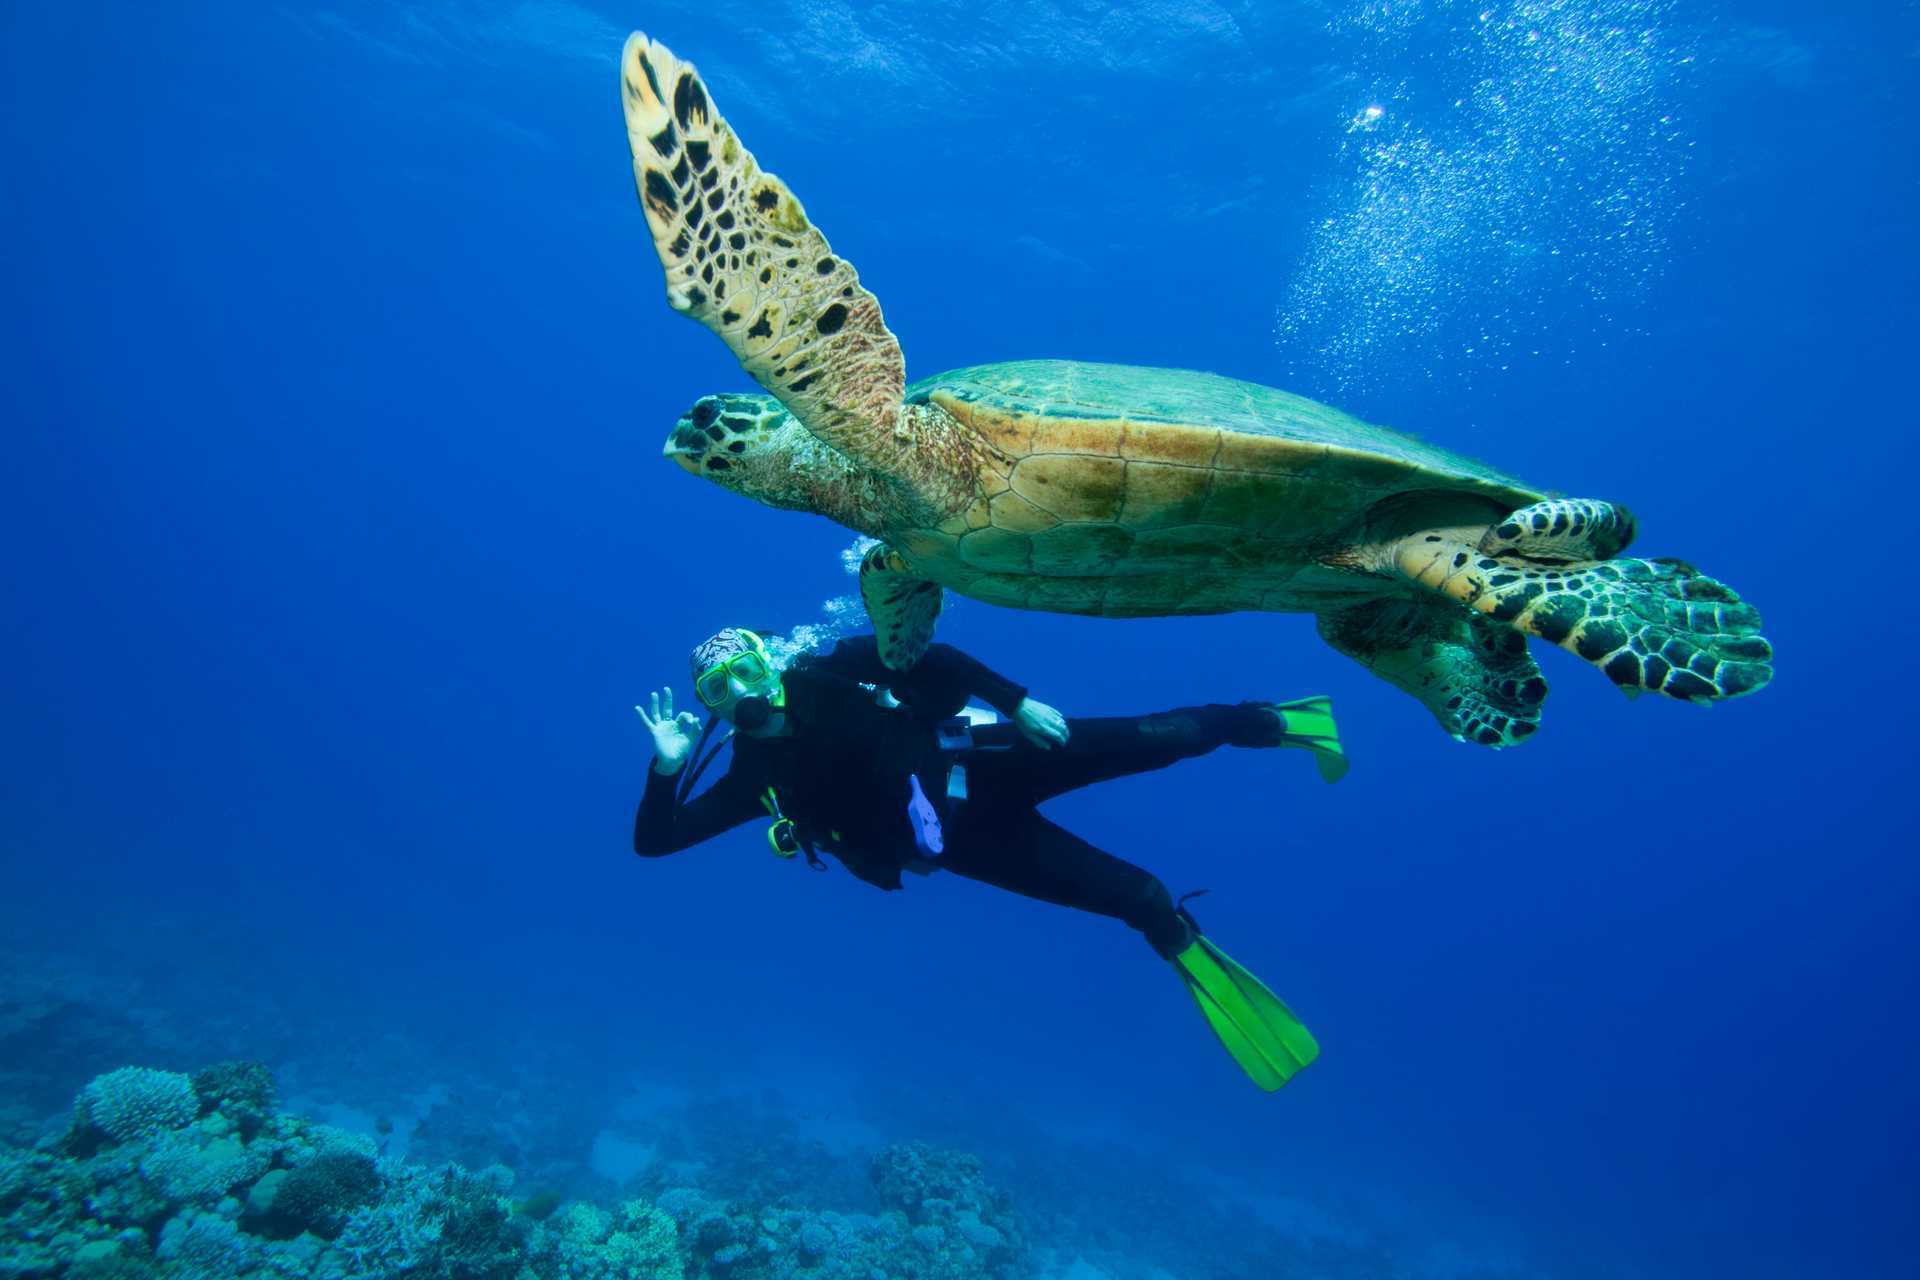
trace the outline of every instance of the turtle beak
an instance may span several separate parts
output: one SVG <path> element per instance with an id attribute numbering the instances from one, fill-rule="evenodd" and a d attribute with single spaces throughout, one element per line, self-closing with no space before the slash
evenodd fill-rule
<path id="1" fill-rule="evenodd" d="M 701 461 L 709 442 L 704 434 L 694 429 L 689 422 L 682 421 L 669 436 L 663 447 L 662 456 L 675 462 L 688 472 L 697 475 L 701 473 Z"/>

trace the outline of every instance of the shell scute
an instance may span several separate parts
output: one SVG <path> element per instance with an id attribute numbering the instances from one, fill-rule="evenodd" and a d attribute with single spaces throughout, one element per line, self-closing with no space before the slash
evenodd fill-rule
<path id="1" fill-rule="evenodd" d="M 1030 570 L 1033 546 L 1030 536 L 997 527 L 988 527 L 970 532 L 960 538 L 957 549 L 960 560 L 970 566 L 1004 572 Z"/>
<path id="2" fill-rule="evenodd" d="M 1200 467 L 1212 465 L 1219 453 L 1223 433 L 1217 429 L 1180 424 L 1140 422 L 1129 419 L 1124 421 L 1124 438 L 1120 454 L 1131 461 L 1160 462 Z"/>
<path id="3" fill-rule="evenodd" d="M 1019 459 L 1008 479 L 1012 490 L 1038 507 L 1065 520 L 1109 522 L 1116 518 L 1125 495 L 1126 464 L 1116 457 L 1096 457 L 1044 453 Z"/>
<path id="4" fill-rule="evenodd" d="M 940 529 L 907 531 L 889 538 L 889 542 L 910 561 L 916 559 L 932 562 L 951 556 L 955 550 L 955 534 Z"/>
<path id="5" fill-rule="evenodd" d="M 1264 478 L 1262 503 L 1254 526 L 1265 536 L 1286 541 L 1318 541 L 1340 533 L 1354 513 L 1355 505 L 1352 487 L 1303 476 L 1273 476 Z"/>
<path id="6" fill-rule="evenodd" d="M 1212 484 L 1213 473 L 1205 467 L 1158 462 L 1129 460 L 1126 465 L 1125 494 L 1119 516 L 1120 523 L 1132 530 L 1141 531 L 1199 522 Z"/>
<path id="7" fill-rule="evenodd" d="M 1008 490 L 997 495 L 988 502 L 991 526 L 1011 532 L 1027 534 L 1042 532 L 1061 523 L 1059 518 L 1039 508 L 1018 493 Z"/>
<path id="8" fill-rule="evenodd" d="M 1030 424 L 1035 440 L 1034 451 L 1091 456 L 1121 457 L 1126 432 L 1124 420 L 1105 419 L 1050 418 L 1036 421 Z"/>
<path id="9" fill-rule="evenodd" d="M 1104 605 L 1113 583 L 1123 580 L 1112 576 L 1062 577 L 1035 576 L 1031 581 L 1027 596 L 1028 608 L 1075 613 L 1105 613 Z"/>
<path id="10" fill-rule="evenodd" d="M 1220 558 L 1232 555 L 1232 549 L 1246 540 L 1246 535 L 1212 525 L 1190 524 L 1170 528 L 1139 532 L 1134 543 L 1136 556 L 1169 563 L 1191 563 L 1195 565 L 1212 565 L 1218 563 Z"/>
<path id="11" fill-rule="evenodd" d="M 1074 523 L 1061 525 L 1032 537 L 1031 564 L 1036 572 L 1079 576 L 1109 572 L 1128 558 L 1135 536 L 1125 528 L 1107 524 Z"/>
<path id="12" fill-rule="evenodd" d="M 1242 529 L 1258 527 L 1269 519 L 1275 500 L 1275 477 L 1262 473 L 1238 469 L 1216 468 L 1212 474 L 1212 484 L 1202 507 L 1201 523 Z"/>

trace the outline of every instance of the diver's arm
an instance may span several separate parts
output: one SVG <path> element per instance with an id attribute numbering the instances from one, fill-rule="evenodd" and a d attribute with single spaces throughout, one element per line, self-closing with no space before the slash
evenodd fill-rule
<path id="1" fill-rule="evenodd" d="M 1029 696 L 1026 688 L 995 672 L 973 657 L 950 645 L 934 643 L 914 669 L 916 674 L 927 670 L 931 678 L 950 687 L 962 687 L 1009 718 L 1027 739 L 1043 749 L 1065 746 L 1070 734 L 1066 719 L 1058 710 Z"/>
<path id="2" fill-rule="evenodd" d="M 886 668 L 879 658 L 877 640 L 874 635 L 856 635 L 839 639 L 830 650 L 805 657 L 805 668 L 820 670 L 845 679 L 875 684 L 885 684 L 903 674 Z"/>
<path id="3" fill-rule="evenodd" d="M 930 645 L 919 666 L 928 669 L 937 679 L 963 685 L 975 696 L 1003 714 L 1013 717 L 1027 697 L 1027 688 L 999 674 L 968 654 L 948 644 L 935 643 Z"/>
<path id="4" fill-rule="evenodd" d="M 656 857 L 679 852 L 752 819 L 759 811 L 757 797 L 760 788 L 737 768 L 731 768 L 712 787 L 683 805 L 676 802 L 679 773 L 663 774 L 649 767 L 646 785 L 635 817 L 634 852 L 643 857 Z"/>
<path id="5" fill-rule="evenodd" d="M 1028 695 L 1026 688 L 996 673 L 981 662 L 953 646 L 942 643 L 931 644 L 918 663 L 908 672 L 893 671 L 880 661 L 876 636 L 864 635 L 843 639 L 830 653 L 815 660 L 823 669 L 846 678 L 890 687 L 905 700 L 909 691 L 928 690 L 963 692 L 965 696 L 976 697 L 1011 718 Z"/>

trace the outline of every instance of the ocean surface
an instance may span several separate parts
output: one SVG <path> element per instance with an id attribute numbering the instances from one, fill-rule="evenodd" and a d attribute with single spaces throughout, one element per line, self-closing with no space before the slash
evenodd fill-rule
<path id="1" fill-rule="evenodd" d="M 577 1245 L 576 1274 L 878 1280 L 1264 1280 L 1297 1277 L 1907 1277 L 1920 1272 L 1920 871 L 1916 870 L 1915 300 L 1920 298 L 1920 9 L 1910 0 L 1823 5 L 1632 0 L 1376 0 L 1372 3 L 747 0 L 13 4 L 0 8 L 0 672 L 0 1273 L 12 1276 L 548 1276 Z M 982 362 L 1051 356 L 1209 370 L 1311 395 L 1565 493 L 1630 504 L 1642 554 L 1683 557 L 1759 606 L 1778 657 L 1770 689 L 1711 709 L 1621 695 L 1573 655 L 1533 645 L 1552 688 L 1538 736 L 1501 753 L 1451 742 L 1421 706 L 1323 645 L 1304 615 L 1087 620 L 951 600 L 938 633 L 1074 716 L 1329 693 L 1354 767 L 1329 788 L 1297 753 L 1228 751 L 1052 802 L 1052 818 L 1189 892 L 1211 935 L 1282 994 L 1321 1039 L 1322 1059 L 1272 1096 L 1242 1079 L 1165 965 L 1124 926 L 937 874 L 893 894 L 770 856 L 758 823 L 666 860 L 633 858 L 628 833 L 651 750 L 631 707 L 665 684 L 690 705 L 685 653 L 719 626 L 846 626 L 848 529 L 704 485 L 659 456 L 666 433 L 699 395 L 754 389 L 716 338 L 671 312 L 633 185 L 615 67 L 634 27 L 698 65 L 717 106 L 879 296 L 914 377 Z M 500 1245 L 489 1264 L 425 1261 L 453 1227 L 370 1245 L 384 1207 L 448 1161 Z M 268 1216 L 257 1184 L 319 1162 L 378 1175 L 347 1227 Z M 197 1076 L 199 1117 L 167 1111 L 185 1073 L 259 1061 L 276 1086 L 244 1107 Z M 138 1084 L 157 1119 L 116 1130 L 102 1099 Z M 94 1179 L 92 1201 L 53 1202 L 59 1169 Z M 233 1176 L 157 1174 L 220 1152 Z M 592 1271 L 645 1236 L 646 1268 Z"/>

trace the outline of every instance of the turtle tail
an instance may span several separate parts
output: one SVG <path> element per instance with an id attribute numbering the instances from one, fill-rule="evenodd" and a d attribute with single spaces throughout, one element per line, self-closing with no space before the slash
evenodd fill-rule
<path id="1" fill-rule="evenodd" d="M 1555 562 L 1532 559 L 1509 550 L 1490 551 L 1436 533 L 1407 538 L 1396 552 L 1397 567 L 1409 577 L 1523 633 L 1541 637 L 1595 664 L 1631 696 L 1648 689 L 1683 701 L 1706 703 L 1753 693 L 1771 681 L 1772 647 L 1760 633 L 1760 614 L 1730 587 L 1678 560 L 1622 558 Z"/>

